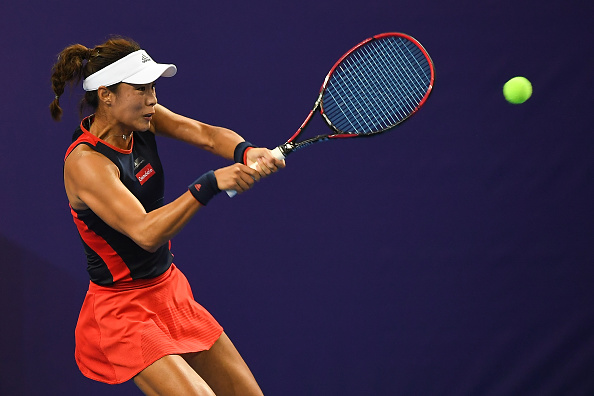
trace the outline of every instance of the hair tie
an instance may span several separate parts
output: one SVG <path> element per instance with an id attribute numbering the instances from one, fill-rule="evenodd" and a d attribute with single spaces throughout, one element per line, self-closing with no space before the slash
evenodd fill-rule
<path id="1" fill-rule="evenodd" d="M 93 56 L 94 49 L 92 49 L 88 48 L 86 53 L 84 59 L 90 60 Z"/>

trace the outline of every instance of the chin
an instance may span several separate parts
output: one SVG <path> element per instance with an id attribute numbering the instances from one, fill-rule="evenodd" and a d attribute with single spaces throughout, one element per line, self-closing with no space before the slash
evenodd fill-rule
<path id="1" fill-rule="evenodd" d="M 140 132 L 144 132 L 149 130 L 151 126 L 151 122 L 149 121 L 141 121 L 143 122 L 138 122 L 134 130 Z"/>

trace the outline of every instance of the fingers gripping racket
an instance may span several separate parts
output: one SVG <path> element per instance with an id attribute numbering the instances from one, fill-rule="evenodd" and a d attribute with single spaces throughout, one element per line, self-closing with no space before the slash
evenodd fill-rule
<path id="1" fill-rule="evenodd" d="M 272 155 L 278 159 L 283 159 L 291 153 L 314 143 L 336 139 L 373 136 L 390 130 L 410 117 L 425 103 L 433 88 L 435 73 L 433 63 L 428 53 L 418 41 L 412 37 L 401 33 L 385 33 L 368 38 L 351 49 L 337 61 L 325 78 L 313 108 L 299 129 L 287 141 L 271 151 Z M 332 132 L 299 141 L 296 141 L 318 110 Z M 228 189 L 229 196 L 234 196 L 236 192 Z"/>

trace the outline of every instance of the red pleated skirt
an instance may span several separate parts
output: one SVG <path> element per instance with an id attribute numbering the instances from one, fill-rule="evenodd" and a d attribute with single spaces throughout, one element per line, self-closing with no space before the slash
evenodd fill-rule
<path id="1" fill-rule="evenodd" d="M 167 355 L 178 354 L 208 350 L 222 334 L 223 329 L 207 310 L 195 301 L 188 281 L 181 271 L 172 265 L 168 271 L 154 279 L 132 281 L 125 284 L 107 287 L 97 285 L 91 282 L 81 310 L 75 332 L 76 343 L 75 358 L 81 372 L 88 378 L 110 384 L 122 383 L 130 379 L 157 360 Z"/>

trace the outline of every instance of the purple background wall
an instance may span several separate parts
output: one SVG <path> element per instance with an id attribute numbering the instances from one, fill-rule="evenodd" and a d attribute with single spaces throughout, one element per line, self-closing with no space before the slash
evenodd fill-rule
<path id="1" fill-rule="evenodd" d="M 395 132 L 372 139 L 315 146 L 290 157 L 286 169 L 235 200 L 221 195 L 172 241 L 177 263 L 190 279 L 198 299 L 218 318 L 249 364 L 267 395 L 589 395 L 594 393 L 594 209 L 594 170 L 591 113 L 594 63 L 591 1 L 395 1 L 161 1 L 49 2 L 21 0 L 0 5 L 2 103 L 1 132 L 0 292 L 2 300 L 0 395 L 125 395 L 137 392 L 132 384 L 114 387 L 87 380 L 77 370 L 73 357 L 75 321 L 87 286 L 84 258 L 62 188 L 62 158 L 76 123 L 80 86 L 63 99 L 64 122 L 52 123 L 47 107 L 53 96 L 48 80 L 56 53 L 75 41 L 92 47 L 114 32 L 134 38 L 158 61 L 177 63 L 178 76 L 158 82 L 159 102 L 180 113 L 234 129 L 254 143 L 273 147 L 297 129 L 311 106 L 324 75 L 342 53 L 366 37 L 386 31 L 403 31 L 418 38 L 432 55 L 437 71 L 435 91 L 423 110 Z M 183 192 L 188 183 L 203 172 L 226 162 L 179 143 L 160 139 L 160 148 L 167 173 L 168 202 Z M 522 106 L 507 105 L 500 92 L 504 81 L 520 74 L 534 82 L 534 96 Z"/>

